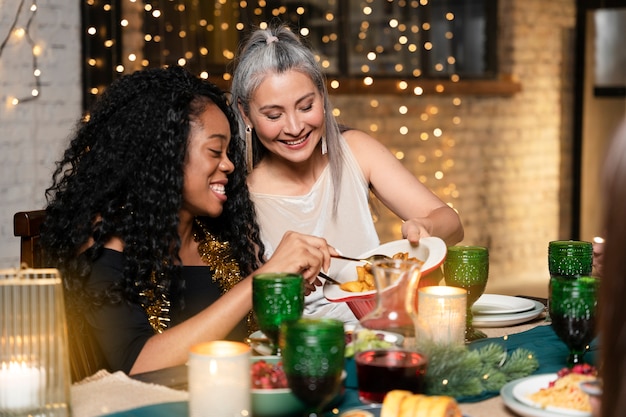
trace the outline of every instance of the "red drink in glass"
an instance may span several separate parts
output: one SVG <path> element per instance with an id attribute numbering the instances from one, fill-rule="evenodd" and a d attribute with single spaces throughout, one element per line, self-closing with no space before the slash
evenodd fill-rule
<path id="1" fill-rule="evenodd" d="M 423 393 L 425 375 L 427 367 L 427 361 L 425 357 L 416 352 L 401 350 L 368 350 L 360 353 L 355 357 L 356 362 L 359 393 L 360 400 L 366 403 L 382 403 L 387 392 L 396 389 L 402 389 L 417 393 Z"/>

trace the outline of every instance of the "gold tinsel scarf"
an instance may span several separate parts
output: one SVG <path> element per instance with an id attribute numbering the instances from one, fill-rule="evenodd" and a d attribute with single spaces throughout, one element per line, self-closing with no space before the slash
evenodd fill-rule
<path id="1" fill-rule="evenodd" d="M 212 277 L 213 282 L 217 282 L 223 295 L 227 292 L 242 279 L 239 266 L 237 262 L 232 256 L 229 242 L 220 241 L 208 231 L 200 221 L 196 219 L 195 224 L 199 230 L 194 233 L 194 238 L 198 245 L 198 252 L 203 262 L 210 267 L 213 272 Z M 170 302 L 164 295 L 158 299 L 153 292 L 147 292 L 143 294 L 148 296 L 150 301 L 148 305 L 144 305 L 144 309 L 148 315 L 150 323 L 154 330 L 159 333 L 163 332 L 169 326 L 169 314 Z M 253 328 L 254 326 L 251 314 L 249 314 L 247 319 L 248 327 Z M 154 284 L 156 278 L 154 271 L 151 278 Z"/>

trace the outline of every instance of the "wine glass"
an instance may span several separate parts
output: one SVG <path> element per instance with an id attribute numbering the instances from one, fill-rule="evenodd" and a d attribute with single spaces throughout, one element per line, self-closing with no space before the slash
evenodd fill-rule
<path id="1" fill-rule="evenodd" d="M 304 309 L 304 280 L 302 274 L 282 273 L 264 273 L 255 275 L 252 282 L 253 288 L 252 292 L 253 310 L 259 328 L 270 341 L 273 355 L 280 354 L 278 342 L 278 338 L 281 322 L 288 320 L 295 320 L 301 317 Z"/>
<path id="2" fill-rule="evenodd" d="M 572 277 L 587 276 L 592 273 L 593 257 L 593 246 L 591 242 L 570 240 L 558 240 L 556 241 L 550 241 L 548 247 L 548 264 L 550 276 L 568 276 Z M 549 323 L 551 319 L 549 312 L 549 299 L 548 301 L 548 312 L 546 315 L 545 321 Z"/>
<path id="3" fill-rule="evenodd" d="M 444 278 L 446 285 L 463 288 L 467 291 L 466 320 L 465 339 L 466 343 L 475 340 L 487 337 L 485 333 L 473 327 L 472 323 L 473 319 L 471 308 L 478 298 L 484 293 L 488 279 L 489 263 L 488 248 L 479 246 L 452 246 L 448 248 L 446 259 L 444 262 Z"/>
<path id="4" fill-rule="evenodd" d="M 549 312 L 551 319 L 551 325 L 558 337 L 565 343 L 569 350 L 567 361 L 569 367 L 582 362 L 583 357 L 595 335 L 595 322 L 599 284 L 599 279 L 595 277 L 583 276 L 578 278 L 553 276 L 550 280 L 549 292 Z"/>
<path id="5" fill-rule="evenodd" d="M 295 321 L 284 322 L 281 326 L 280 341 L 284 369 L 290 389 L 306 407 L 305 416 L 320 416 L 323 409 L 337 394 L 341 385 L 341 376 L 344 368 L 345 338 L 343 322 L 333 319 L 302 318 Z"/>

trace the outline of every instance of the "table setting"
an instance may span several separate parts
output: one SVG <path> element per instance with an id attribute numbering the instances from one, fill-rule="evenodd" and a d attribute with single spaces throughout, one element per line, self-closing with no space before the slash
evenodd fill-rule
<path id="1" fill-rule="evenodd" d="M 420 250 L 403 241 L 390 242 L 357 258 L 381 253 L 393 259 L 375 260 L 368 270 L 376 288 L 352 293 L 327 282 L 323 289 L 331 301 L 352 303 L 351 307 L 359 320 L 357 324 L 346 324 L 337 320 L 302 317 L 304 281 L 298 274 L 266 274 L 252 278 L 255 295 L 252 307 L 261 329 L 242 342 L 215 341 L 193 346 L 188 364 L 132 376 L 103 370 L 70 386 L 71 411 L 74 417 L 127 417 L 158 416 L 223 417 L 233 416 L 270 417 L 381 417 L 415 417 L 418 410 L 441 410 L 442 415 L 473 417 L 591 417 L 591 412 L 537 402 L 536 396 L 550 397 L 559 384 L 573 379 L 580 398 L 600 392 L 595 365 L 598 346 L 594 327 L 599 281 L 584 269 L 557 269 L 552 259 L 548 299 L 484 293 L 488 274 L 488 253 L 485 247 L 465 246 L 447 248 L 438 238 L 426 238 Z M 366 265 L 368 261 L 349 261 L 334 278 L 341 283 L 360 280 L 356 267 Z M 561 265 L 568 262 L 567 251 L 561 249 Z M 482 266 L 466 264 L 478 260 Z"/>

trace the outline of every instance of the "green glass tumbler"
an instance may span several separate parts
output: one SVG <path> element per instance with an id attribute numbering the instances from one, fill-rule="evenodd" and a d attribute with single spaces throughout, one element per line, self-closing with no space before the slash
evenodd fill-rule
<path id="1" fill-rule="evenodd" d="M 592 274 L 593 254 L 593 246 L 591 242 L 570 240 L 549 241 L 548 254 L 548 261 L 549 271 L 551 276 L 569 276 L 573 277 L 586 276 Z"/>
<path id="2" fill-rule="evenodd" d="M 304 294 L 305 288 L 304 279 L 301 274 L 281 273 L 264 273 L 253 276 L 252 289 L 253 312 L 260 330 L 271 340 L 273 354 L 279 354 L 278 341 L 280 326 L 284 321 L 300 319 L 304 310 Z"/>
<path id="3" fill-rule="evenodd" d="M 280 341 L 284 369 L 290 389 L 306 407 L 305 416 L 320 416 L 324 407 L 330 403 L 341 390 L 341 377 L 344 369 L 345 343 L 344 325 L 342 321 L 331 319 L 302 318 L 295 321 L 284 322 L 281 326 Z"/>
<path id="4" fill-rule="evenodd" d="M 443 265 L 444 273 L 444 278 L 446 285 L 463 288 L 467 291 L 466 321 L 465 338 L 466 343 L 475 340 L 487 337 L 485 333 L 473 327 L 472 323 L 473 317 L 471 309 L 476 300 L 484 293 L 488 281 L 489 265 L 489 256 L 487 247 L 477 246 L 452 246 L 448 248 L 446 258 Z"/>
<path id="5" fill-rule="evenodd" d="M 551 325 L 557 336 L 565 343 L 569 350 L 567 363 L 570 367 L 583 361 L 583 357 L 596 333 L 596 314 L 600 281 L 597 277 L 586 276 L 574 278 L 553 276 L 550 280 L 549 293 L 549 312 L 551 319 Z"/>

